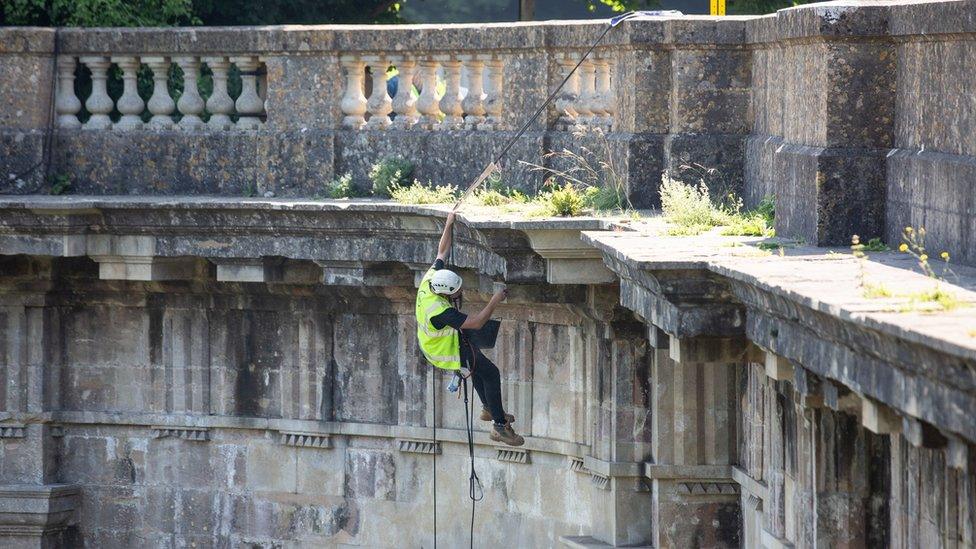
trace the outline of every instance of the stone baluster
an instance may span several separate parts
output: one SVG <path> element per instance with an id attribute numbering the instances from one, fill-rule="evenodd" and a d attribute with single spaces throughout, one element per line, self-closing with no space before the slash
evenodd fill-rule
<path id="1" fill-rule="evenodd" d="M 576 103 L 576 110 L 578 114 L 577 121 L 577 127 L 587 126 L 593 123 L 596 105 L 595 78 L 596 69 L 592 60 L 588 59 L 583 61 L 579 69 L 580 75 L 580 93 L 578 101 Z"/>
<path id="2" fill-rule="evenodd" d="M 464 62 L 467 73 L 468 91 L 462 102 L 462 107 L 465 114 L 464 119 L 464 128 L 469 129 L 475 129 L 485 122 L 486 109 L 484 104 L 486 96 L 484 92 L 483 80 L 484 68 L 484 58 L 477 55 L 466 55 L 460 57 Z"/>
<path id="3" fill-rule="evenodd" d="M 609 131 L 612 127 L 615 102 L 611 82 L 611 60 L 603 54 L 594 59 L 596 71 L 595 92 L 599 109 L 599 117 L 595 119 L 597 124 Z"/>
<path id="4" fill-rule="evenodd" d="M 90 118 L 84 125 L 84 129 L 108 129 L 112 127 L 112 122 L 109 115 L 113 108 L 114 104 L 107 92 L 106 84 L 107 76 L 107 71 L 111 64 L 108 57 L 100 56 L 87 56 L 80 58 L 81 62 L 91 70 L 92 92 L 85 102 L 85 106 L 91 114 Z"/>
<path id="5" fill-rule="evenodd" d="M 356 129 L 362 128 L 365 123 L 365 114 L 367 110 L 367 100 L 363 92 L 364 82 L 364 71 L 365 63 L 361 59 L 350 56 L 343 56 L 340 61 L 345 71 L 346 79 L 346 89 L 340 104 L 341 109 L 344 115 L 342 126 L 347 128 Z"/>
<path id="6" fill-rule="evenodd" d="M 135 130 L 143 127 L 141 115 L 145 107 L 145 103 L 138 93 L 137 80 L 137 73 L 141 63 L 136 56 L 114 56 L 110 59 L 122 70 L 123 88 L 123 93 L 115 105 L 122 116 L 114 126 L 115 130 Z"/>
<path id="7" fill-rule="evenodd" d="M 384 57 L 377 56 L 363 57 L 369 63 L 372 81 L 372 90 L 367 103 L 367 107 L 370 117 L 366 125 L 367 129 L 386 129 L 392 124 L 389 115 L 392 111 L 392 101 L 387 90 L 387 71 L 389 64 Z"/>
<path id="8" fill-rule="evenodd" d="M 398 57 L 394 61 L 398 71 L 398 83 L 396 95 L 393 99 L 393 109 L 396 114 L 392 126 L 398 129 L 408 129 L 417 123 L 418 117 L 416 104 L 418 100 L 413 97 L 412 91 L 416 65 L 414 60 Z"/>
<path id="9" fill-rule="evenodd" d="M 230 96 L 227 89 L 228 72 L 230 65 L 227 57 L 206 57 L 202 59 L 211 70 L 213 81 L 213 92 L 206 102 L 206 108 L 211 114 L 208 124 L 210 128 L 217 130 L 227 130 L 233 127 L 230 116 L 234 108 L 234 101 Z"/>
<path id="10" fill-rule="evenodd" d="M 267 69 L 259 73 L 257 77 L 257 92 L 262 102 L 265 102 L 265 115 L 268 116 L 266 111 L 267 107 L 266 103 L 267 99 Z M 263 56 L 258 56 L 257 59 L 259 64 L 266 67 L 266 58 Z"/>
<path id="11" fill-rule="evenodd" d="M 200 60 L 195 57 L 177 57 L 172 60 L 179 65 L 183 72 L 184 90 L 177 104 L 178 111 L 183 115 L 178 125 L 179 129 L 190 131 L 204 127 L 206 123 L 199 117 L 203 112 L 205 105 L 197 86 L 197 82 L 200 75 Z"/>
<path id="12" fill-rule="evenodd" d="M 262 125 L 260 117 L 264 110 L 264 103 L 257 92 L 257 77 L 256 72 L 259 66 L 257 58 L 253 56 L 246 56 L 242 57 L 234 57 L 230 59 L 240 70 L 242 85 L 241 93 L 235 104 L 236 110 L 239 116 L 237 124 L 238 129 L 248 130 L 259 129 Z"/>
<path id="13" fill-rule="evenodd" d="M 499 58 L 494 58 L 486 62 L 487 68 L 487 78 L 485 108 L 487 116 L 485 122 L 478 128 L 488 130 L 497 130 L 503 128 L 502 113 L 504 104 L 503 89 L 503 80 L 504 66 L 503 61 Z"/>
<path id="14" fill-rule="evenodd" d="M 152 69 L 154 85 L 153 92 L 147 104 L 149 110 L 153 115 L 149 122 L 149 126 L 155 129 L 171 129 L 173 125 L 172 115 L 176 107 L 175 103 L 169 93 L 167 84 L 170 62 L 168 57 L 144 57 L 143 61 Z"/>
<path id="15" fill-rule="evenodd" d="M 419 62 L 420 72 L 421 92 L 416 105 L 421 117 L 418 123 L 419 127 L 429 130 L 434 128 L 440 121 L 441 113 L 436 95 L 437 73 L 438 61 L 431 59 L 426 59 Z"/>
<path id="16" fill-rule="evenodd" d="M 562 53 L 558 56 L 557 60 L 565 79 L 567 74 L 569 77 L 555 102 L 556 107 L 559 114 L 557 122 L 558 127 L 565 130 L 573 127 L 576 123 L 579 113 L 577 109 L 580 97 L 580 72 L 571 72 L 575 66 L 576 60 L 566 53 Z"/>
<path id="17" fill-rule="evenodd" d="M 440 110 L 444 113 L 444 118 L 438 126 L 439 129 L 457 129 L 463 126 L 464 122 L 463 115 L 462 100 L 460 93 L 461 62 L 448 55 L 439 59 L 444 70 L 446 89 L 444 94 L 439 103 Z"/>
<path id="18" fill-rule="evenodd" d="M 62 128 L 80 128 L 81 124 L 77 116 L 81 109 L 81 102 L 75 93 L 74 88 L 76 61 L 74 57 L 68 56 L 59 56 L 57 60 L 58 85 L 55 103 L 55 109 L 58 116 L 58 126 Z"/>

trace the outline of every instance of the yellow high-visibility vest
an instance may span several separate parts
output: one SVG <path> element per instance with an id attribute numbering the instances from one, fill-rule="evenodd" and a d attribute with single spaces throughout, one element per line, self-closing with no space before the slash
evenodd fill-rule
<path id="1" fill-rule="evenodd" d="M 425 273 L 417 293 L 416 306 L 417 334 L 420 347 L 428 361 L 436 367 L 451 370 L 460 370 L 460 344 L 458 331 L 448 325 L 438 331 L 429 320 L 451 307 L 447 298 L 433 292 L 430 286 L 430 279 L 436 271 L 432 268 Z"/>

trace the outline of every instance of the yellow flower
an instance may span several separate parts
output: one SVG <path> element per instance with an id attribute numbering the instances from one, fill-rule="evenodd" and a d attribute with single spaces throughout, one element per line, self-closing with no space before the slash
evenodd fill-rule
<path id="1" fill-rule="evenodd" d="M 927 261 L 928 257 L 926 254 L 923 254 L 919 257 L 920 261 L 925 262 Z"/>
<path id="2" fill-rule="evenodd" d="M 910 226 L 906 227 L 905 226 L 904 232 L 908 234 L 910 234 L 913 232 L 913 228 Z"/>
<path id="3" fill-rule="evenodd" d="M 908 250 L 908 245 L 904 243 L 902 243 L 899 247 L 899 251 L 902 252 L 907 252 Z"/>
<path id="4" fill-rule="evenodd" d="M 950 257 L 949 253 L 944 251 L 940 254 L 940 255 L 943 260 L 948 261 Z"/>

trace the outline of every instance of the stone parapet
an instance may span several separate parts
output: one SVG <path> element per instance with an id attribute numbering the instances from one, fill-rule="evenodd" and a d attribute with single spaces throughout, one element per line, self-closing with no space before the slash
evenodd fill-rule
<path id="1" fill-rule="evenodd" d="M 829 544 L 908 547 L 915 543 L 968 539 L 961 529 L 943 535 L 931 530 L 920 534 L 903 530 L 905 521 L 919 520 L 909 501 L 921 494 L 954 509 L 972 506 L 973 495 L 942 492 L 939 483 L 904 480 L 911 459 L 936 460 L 935 470 L 952 478 L 970 475 L 974 433 L 970 419 L 976 404 L 972 372 L 976 361 L 972 307 L 976 300 L 976 271 L 962 267 L 953 283 L 939 282 L 913 271 L 914 261 L 891 253 L 871 253 L 871 262 L 803 246 L 782 248 L 781 257 L 752 248 L 760 240 L 723 237 L 671 238 L 653 234 L 583 232 L 583 240 L 602 250 L 607 266 L 621 277 L 621 303 L 651 323 L 648 340 L 655 348 L 652 376 L 653 460 L 645 466 L 645 475 L 653 480 L 654 520 L 671 528 L 655 530 L 655 546 L 722 545 L 801 547 Z M 739 335 L 728 338 L 729 321 L 699 324 L 693 337 L 677 337 L 688 326 L 659 311 L 698 308 L 715 314 L 723 303 L 738 310 Z M 936 285 L 953 294 L 960 307 L 931 314 L 924 304 L 906 305 L 906 295 L 916 295 Z M 675 293 L 659 281 L 661 272 L 671 272 L 687 281 L 714 276 L 721 296 L 708 298 L 708 291 Z M 933 528 L 972 528 L 972 515 L 960 516 L 931 522 Z M 898 288 L 888 299 L 865 296 L 866 285 Z M 710 522 L 720 533 L 698 527 Z"/>
<path id="2" fill-rule="evenodd" d="M 569 71 L 606 23 L 577 21 L 526 24 L 143 29 L 63 29 L 57 32 L 57 60 L 53 28 L 0 29 L 6 86 L 0 92 L 0 171 L 6 175 L 0 192 L 27 193 L 45 189 L 40 173 L 68 176 L 76 192 L 100 194 L 194 194 L 315 196 L 335 177 L 348 173 L 363 188 L 371 165 L 385 157 L 402 156 L 414 162 L 418 180 L 461 185 L 477 176 L 499 147 Z M 973 23 L 960 2 L 835 2 L 788 9 L 764 17 L 666 17 L 624 23 L 610 32 L 543 115 L 513 149 L 501 168 L 506 183 L 533 191 L 542 181 L 519 160 L 544 164 L 544 152 L 569 147 L 609 148 L 636 207 L 656 207 L 661 173 L 696 163 L 715 170 L 752 205 L 768 195 L 778 199 L 777 230 L 814 244 L 844 244 L 852 234 L 896 240 L 905 225 L 931 225 L 932 242 L 969 263 L 975 258 L 964 201 L 943 205 L 928 193 L 930 186 L 940 196 L 972 196 L 971 112 L 955 99 L 973 95 L 966 63 Z M 207 74 L 207 96 L 190 84 L 176 101 L 169 95 L 164 76 L 174 64 L 185 74 Z M 149 100 L 135 94 L 136 71 L 144 65 L 159 77 Z M 72 83 L 79 64 L 95 83 L 90 97 L 76 97 Z M 116 101 L 102 88 L 119 67 L 126 92 Z M 414 85 L 400 86 L 385 81 L 391 67 Z M 422 91 L 439 82 L 449 89 L 442 97 Z M 226 91 L 229 76 L 242 91 L 233 99 Z"/>

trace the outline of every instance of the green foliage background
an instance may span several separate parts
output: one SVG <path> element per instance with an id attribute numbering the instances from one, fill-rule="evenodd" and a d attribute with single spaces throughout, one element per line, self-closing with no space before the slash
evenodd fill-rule
<path id="1" fill-rule="evenodd" d="M 98 27 L 141 26 L 239 25 L 358 23 L 394 23 L 405 22 L 401 15 L 401 7 L 409 2 L 416 3 L 422 0 L 132 0 L 0 0 L 0 26 L 21 25 Z M 806 0 L 729 0 L 728 12 L 738 14 L 755 14 L 766 13 L 806 2 Z M 617 12 L 658 7 L 658 0 L 566 0 L 584 4 L 591 11 L 604 6 Z M 460 14 L 472 9 L 471 0 L 456 0 L 454 10 Z M 507 3 L 511 0 L 476 0 L 479 4 Z"/>

